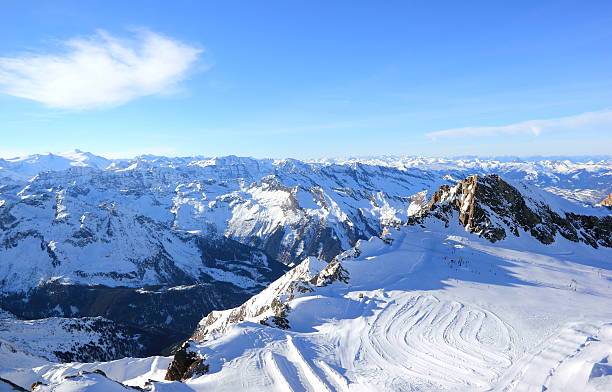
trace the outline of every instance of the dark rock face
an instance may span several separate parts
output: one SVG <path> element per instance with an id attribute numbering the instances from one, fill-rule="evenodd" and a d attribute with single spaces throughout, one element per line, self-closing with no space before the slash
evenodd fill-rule
<path id="1" fill-rule="evenodd" d="M 261 320 L 260 324 L 270 326 L 269 321 L 278 328 L 283 329 L 289 329 L 290 325 L 287 317 L 290 310 L 289 307 L 278 298 L 274 298 L 270 304 L 270 308 L 274 313 L 274 315 Z"/>
<path id="2" fill-rule="evenodd" d="M 434 218 L 442 220 L 448 226 L 451 219 L 457 219 L 467 230 L 494 242 L 506 238 L 509 233 L 518 237 L 521 231 L 527 232 L 543 244 L 552 244 L 558 234 L 571 241 L 585 243 L 595 248 L 599 246 L 612 247 L 612 216 L 600 217 L 568 213 L 561 215 L 540 201 L 527 198 L 517 189 L 496 175 L 480 176 L 473 175 L 460 182 L 454 187 L 442 186 L 435 194 L 423 210 L 409 220 L 409 224 L 423 224 L 427 219 Z"/>
<path id="3" fill-rule="evenodd" d="M 187 341 L 175 354 L 172 362 L 169 367 L 165 376 L 165 380 L 172 381 L 181 381 L 207 373 L 209 368 L 204 359 L 197 354 L 189 350 L 189 344 Z"/>
<path id="4" fill-rule="evenodd" d="M 327 286 L 331 284 L 336 281 L 340 281 L 348 285 L 349 279 L 349 274 L 347 270 L 343 268 L 340 262 L 335 261 L 330 263 L 318 274 L 309 281 L 310 284 L 314 286 L 321 287 Z"/>

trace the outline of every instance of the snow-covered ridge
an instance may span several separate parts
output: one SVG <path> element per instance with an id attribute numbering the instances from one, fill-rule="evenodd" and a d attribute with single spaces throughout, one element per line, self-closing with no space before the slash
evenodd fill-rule
<path id="1" fill-rule="evenodd" d="M 307 260 L 239 308 L 215 313 L 203 320 L 191 343 L 185 347 L 204 361 L 207 370 L 183 381 L 194 390 L 230 390 L 239 386 L 254 391 L 285 388 L 313 390 L 527 390 L 531 388 L 565 391 L 580 390 L 605 390 L 612 382 L 600 368 L 606 363 L 612 342 L 610 277 L 612 249 L 595 249 L 586 244 L 561 239 L 553 248 L 534 239 L 510 237 L 494 243 L 466 232 L 460 224 L 446 226 L 431 223 L 424 230 L 418 226 L 405 226 L 389 232 L 384 239 L 374 238 L 362 242 L 330 264 L 341 278 L 324 281 L 315 279 L 326 268 L 312 259 Z M 268 322 L 276 315 L 284 320 L 278 324 Z"/>
<path id="2" fill-rule="evenodd" d="M 612 217 L 606 210 L 593 208 L 580 208 L 566 201 L 544 193 L 521 182 L 515 187 L 496 175 L 479 176 L 474 174 L 452 187 L 444 185 L 434 194 L 431 200 L 425 207 L 410 218 L 409 224 L 423 224 L 429 217 L 444 221 L 448 227 L 454 211 L 458 215 L 457 219 L 466 230 L 493 241 L 502 240 L 511 234 L 517 237 L 521 235 L 530 235 L 545 244 L 551 244 L 557 240 L 559 236 L 574 242 L 583 242 L 593 247 L 612 247 Z"/>
<path id="3" fill-rule="evenodd" d="M 442 227 L 452 233 L 460 230 L 475 234 L 491 242 L 514 240 L 527 236 L 545 245 L 555 242 L 580 242 L 594 248 L 603 247 L 612 248 L 612 217 L 600 210 L 579 208 L 563 200 L 557 200 L 560 205 L 550 195 L 546 198 L 536 190 L 523 184 L 520 191 L 496 175 L 482 176 L 473 175 L 452 186 L 443 185 L 421 209 L 411 216 L 407 224 L 425 229 L 432 227 Z M 394 238 L 384 238 L 387 228 L 380 242 L 376 236 L 370 239 L 367 246 L 360 242 L 353 248 L 342 253 L 326 264 L 313 257 L 307 259 L 241 306 L 233 309 L 212 312 L 201 321 L 192 338 L 197 341 L 202 340 L 211 335 L 225 332 L 229 325 L 246 320 L 284 328 L 288 326 L 286 318 L 287 302 L 292 300 L 297 293 L 306 293 L 314 291 L 316 287 L 325 286 L 335 281 L 345 279 L 343 260 L 361 257 L 364 248 L 370 249 L 377 244 L 393 244 Z M 601 216 L 580 215 L 576 213 L 599 212 Z"/>
<path id="4" fill-rule="evenodd" d="M 50 153 L 42 154 L 36 154 L 22 157 L 18 157 L 6 159 L 0 159 L 0 178 L 6 177 L 18 180 L 26 180 L 44 171 L 55 171 L 67 169 L 71 167 L 91 167 L 99 169 L 105 169 L 111 164 L 111 160 L 86 152 L 76 149 L 64 153 L 54 154 Z"/>

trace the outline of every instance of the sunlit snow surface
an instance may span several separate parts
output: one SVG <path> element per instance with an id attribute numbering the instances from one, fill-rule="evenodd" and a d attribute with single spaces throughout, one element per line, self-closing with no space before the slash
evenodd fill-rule
<path id="1" fill-rule="evenodd" d="M 102 391 L 125 390 L 118 382 L 141 387 L 150 379 L 161 381 L 151 385 L 155 391 L 326 391 L 441 391 L 489 390 L 512 391 L 612 391 L 612 250 L 596 249 L 558 237 L 553 245 L 543 245 L 527 235 L 492 244 L 460 229 L 430 226 L 409 228 L 390 234 L 395 240 L 391 246 L 376 238 L 359 244 L 361 255 L 342 261 L 350 276 L 348 284 L 337 282 L 297 296 L 290 302 L 289 331 L 263 326 L 255 316 L 196 346 L 210 366 L 210 373 L 183 383 L 162 382 L 171 358 L 156 357 L 87 364 L 57 364 L 18 350 L 9 342 L 0 342 L 0 376 L 25 387 L 42 380 L 44 391 Z M 108 200 L 120 200 L 126 213 L 116 223 L 138 241 L 127 241 L 121 236 L 108 247 L 94 242 L 89 249 L 78 252 L 49 277 L 69 276 L 74 267 L 94 263 L 99 272 L 120 271 L 131 266 L 106 261 L 108 253 L 129 255 L 135 243 L 145 258 L 150 248 L 147 238 L 162 241 L 179 265 L 190 273 L 197 254 L 181 245 L 171 234 L 132 230 L 131 223 L 139 213 L 183 233 L 203 233 L 209 224 L 225 235 L 238 240 L 269 235 L 278 227 L 292 227 L 305 219 L 319 217 L 330 227 L 350 226 L 347 211 L 366 211 L 368 221 L 380 224 L 404 220 L 418 204 L 407 197 L 425 189 L 436 189 L 440 182 L 453 182 L 473 173 L 500 173 L 506 179 L 531 183 L 571 200 L 589 203 L 600 201 L 610 190 L 611 161 L 581 163 L 566 161 L 510 162 L 473 159 L 386 158 L 326 161 L 310 163 L 229 157 L 210 159 L 151 157 L 112 161 L 77 151 L 69 153 L 0 160 L 0 175 L 21 192 L 0 202 L 2 208 L 21 202 L 15 210 L 40 221 L 25 222 L 49 237 L 48 248 L 60 256 L 74 248 L 59 240 L 61 225 L 42 226 L 39 218 L 70 223 L 76 228 L 96 227 L 104 219 Z M 296 278 L 294 269 L 255 298 L 254 303 L 269 303 L 277 293 L 273 290 Z M 15 273 L 6 285 L 37 284 L 24 265 L 15 263 Z M 81 199 L 53 186 L 82 183 L 93 190 Z M 16 261 L 42 252 L 38 241 L 7 258 Z M 301 265 L 302 272 L 314 274 L 322 268 L 322 262 L 311 258 Z M 210 269 L 216 280 L 232 281 L 233 275 Z M 369 191 L 358 197 L 349 191 L 361 183 Z M 104 371 L 108 377 L 88 373 L 69 379 L 64 377 L 97 369 Z M 98 217 L 81 213 L 85 211 L 102 211 Z M 34 205 L 40 196 L 46 211 Z M 248 286 L 253 281 L 239 280 L 239 285 Z M 341 236 L 343 249 L 348 247 L 348 240 Z M 157 281 L 155 276 L 145 276 L 151 284 Z M 56 170 L 35 177 L 41 170 Z M 300 209 L 283 209 L 295 203 Z M 405 185 L 397 182 L 408 175 Z"/>
<path id="2" fill-rule="evenodd" d="M 341 262 L 350 275 L 348 285 L 339 281 L 310 293 L 299 294 L 290 302 L 289 331 L 260 325 L 255 318 L 230 327 L 226 332 L 196 345 L 211 367 L 209 373 L 183 383 L 153 383 L 155 391 L 326 391 L 441 391 L 489 390 L 512 391 L 612 391 L 612 250 L 603 248 L 595 249 L 560 239 L 548 247 L 525 235 L 494 244 L 463 232 L 460 228 L 434 227 L 406 227 L 390 234 L 394 241 L 390 246 L 377 238 L 359 243 L 360 255 Z M 140 386 L 148 378 L 161 380 L 170 359 L 122 360 L 122 371 L 108 371 L 110 364 L 55 364 L 22 371 L 4 369 L 0 376 L 26 384 L 38 380 L 55 381 L 84 367 L 102 369 L 113 379 Z M 273 295 L 278 282 L 257 296 L 264 302 Z M 44 390 L 90 391 L 91 386 L 57 389 Z M 318 264 L 314 258 L 304 262 Z M 321 268 L 314 264 L 313 273 Z M 290 271 L 282 280 L 292 276 Z"/>

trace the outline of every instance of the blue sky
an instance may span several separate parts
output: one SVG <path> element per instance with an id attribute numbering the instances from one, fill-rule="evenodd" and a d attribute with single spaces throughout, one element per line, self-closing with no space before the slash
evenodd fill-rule
<path id="1" fill-rule="evenodd" d="M 556 155 L 611 154 L 612 138 L 612 1 L 431 2 L 427 1 L 170 1 L 101 1 L 65 1 L 3 2 L 0 20 L 0 157 L 47 151 L 56 152 L 77 148 L 113 157 L 125 157 L 145 153 L 168 155 L 235 155 L 308 158 L 356 155 Z"/>

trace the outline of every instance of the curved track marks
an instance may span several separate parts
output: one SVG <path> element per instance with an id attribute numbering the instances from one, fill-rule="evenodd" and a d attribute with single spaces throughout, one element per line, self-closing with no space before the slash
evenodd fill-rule
<path id="1" fill-rule="evenodd" d="M 592 369 L 598 360 L 612 355 L 612 325 L 608 324 L 601 327 L 591 324 L 576 324 L 565 328 L 544 343 L 535 353 L 523 357 L 513 368 L 504 382 L 495 390 L 506 391 L 527 392 L 592 390 L 587 385 L 590 381 Z"/>
<path id="2" fill-rule="evenodd" d="M 511 328 L 491 312 L 457 302 L 442 300 L 429 295 L 404 295 L 392 301 L 378 314 L 361 341 L 362 346 L 357 359 L 376 364 L 380 370 L 395 368 L 391 373 L 402 374 L 405 380 L 412 378 L 423 380 L 424 384 L 437 385 L 444 389 L 462 387 L 473 389 L 487 389 L 498 378 L 503 370 L 511 365 L 511 355 L 515 337 Z"/>

